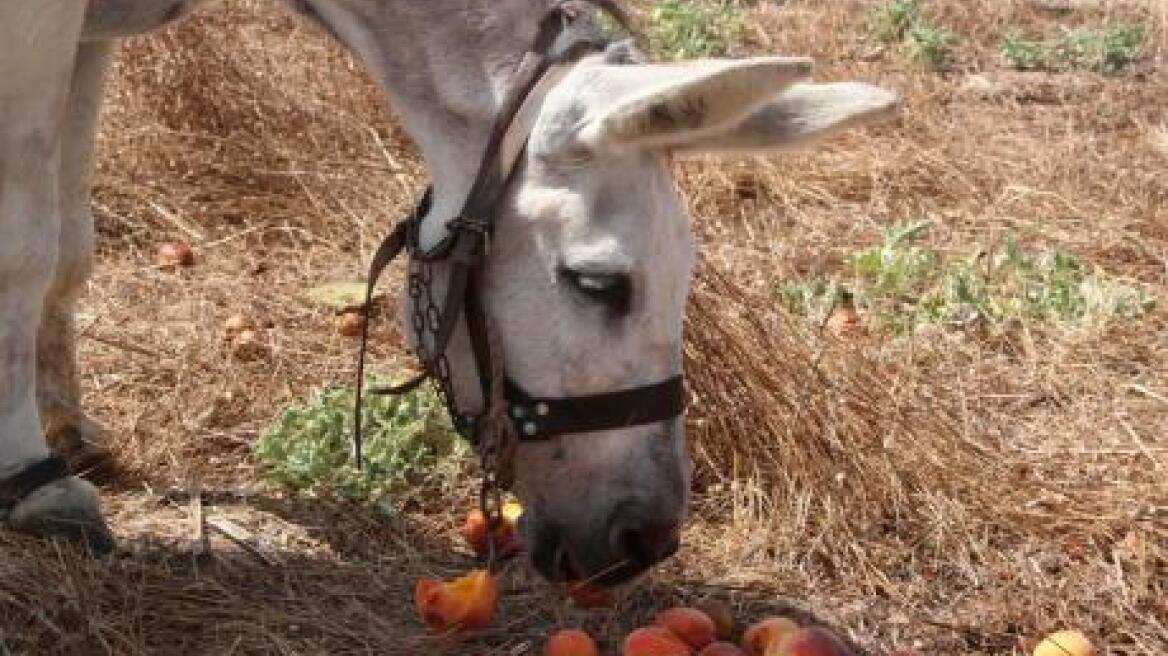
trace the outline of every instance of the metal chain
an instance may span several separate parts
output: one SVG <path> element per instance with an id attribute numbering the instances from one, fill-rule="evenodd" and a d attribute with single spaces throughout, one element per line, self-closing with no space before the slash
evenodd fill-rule
<path id="1" fill-rule="evenodd" d="M 499 556 L 495 536 L 502 521 L 502 496 L 504 487 L 509 484 L 511 475 L 509 467 L 503 472 L 503 463 L 510 463 L 513 447 L 505 432 L 509 430 L 513 436 L 514 430 L 507 416 L 501 356 L 492 358 L 491 384 L 492 398 L 483 400 L 488 405 L 480 427 L 467 420 L 468 416 L 460 412 L 455 399 L 450 365 L 446 352 L 433 354 L 431 344 L 436 343 L 441 323 L 441 311 L 433 292 L 434 262 L 412 256 L 408 269 L 407 291 L 412 301 L 411 322 L 417 344 L 416 354 L 427 368 L 437 393 L 458 430 L 473 443 L 478 442 L 482 482 L 479 495 L 479 508 L 487 523 L 488 546 L 487 571 L 494 571 Z M 500 354 L 497 336 L 492 325 L 488 331 L 492 352 Z M 472 434 L 478 428 L 482 429 L 478 436 Z"/>
<path id="2" fill-rule="evenodd" d="M 411 321 L 417 345 L 416 354 L 428 370 L 429 377 L 435 382 L 435 389 L 457 430 L 465 435 L 472 428 L 464 424 L 464 416 L 459 411 L 455 401 L 450 364 L 445 352 L 434 354 L 427 342 L 427 333 L 432 343 L 436 341 L 441 321 L 441 310 L 435 299 L 433 290 L 434 270 L 433 262 L 412 256 L 409 262 L 407 287 L 412 303 Z"/>
<path id="3" fill-rule="evenodd" d="M 505 375 L 502 356 L 490 357 L 490 382 L 491 398 L 484 400 L 487 406 L 481 420 L 479 439 L 480 459 L 483 478 L 480 494 L 480 510 L 487 520 L 489 540 L 488 571 L 493 567 L 496 556 L 494 540 L 495 529 L 502 520 L 502 491 L 513 483 L 515 451 L 518 445 L 518 436 L 509 415 L 509 408 L 505 394 Z M 485 322 L 489 350 L 496 355 L 502 352 L 499 335 L 492 321 L 487 317 Z"/>

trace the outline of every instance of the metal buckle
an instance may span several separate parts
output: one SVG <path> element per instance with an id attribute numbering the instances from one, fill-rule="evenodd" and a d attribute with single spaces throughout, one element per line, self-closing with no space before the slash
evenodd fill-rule
<path id="1" fill-rule="evenodd" d="M 490 252 L 490 231 L 491 226 L 488 221 L 469 217 L 462 215 L 458 215 L 447 223 L 447 229 L 452 232 L 461 230 L 473 233 L 479 236 L 483 249 L 484 256 Z"/>

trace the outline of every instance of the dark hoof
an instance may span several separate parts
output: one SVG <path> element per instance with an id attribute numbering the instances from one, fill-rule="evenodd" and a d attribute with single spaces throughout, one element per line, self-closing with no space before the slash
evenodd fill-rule
<path id="1" fill-rule="evenodd" d="M 96 491 L 91 484 L 73 477 L 69 477 L 42 487 L 23 499 L 9 514 L 8 521 L 12 528 L 20 532 L 43 537 L 64 539 L 84 544 L 92 555 L 100 557 L 108 554 L 116 548 L 116 541 L 102 516 Z"/>

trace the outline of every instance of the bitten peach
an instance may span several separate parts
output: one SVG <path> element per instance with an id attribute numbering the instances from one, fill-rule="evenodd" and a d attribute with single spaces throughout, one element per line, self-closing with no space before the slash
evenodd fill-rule
<path id="1" fill-rule="evenodd" d="M 494 617 L 499 597 L 498 584 L 490 573 L 484 570 L 474 570 L 465 576 L 446 582 L 433 579 L 422 579 L 417 582 L 415 588 L 415 604 L 420 617 L 432 630 L 441 633 L 460 630 L 485 628 Z"/>
<path id="2" fill-rule="evenodd" d="M 653 623 L 668 630 L 690 646 L 699 649 L 715 641 L 716 637 L 716 626 L 712 619 L 703 612 L 694 608 L 680 607 L 664 611 L 657 615 Z"/>
<path id="3" fill-rule="evenodd" d="M 544 647 L 543 656 L 599 656 L 599 650 L 595 642 L 588 633 L 578 629 L 567 629 L 558 631 L 550 636 Z"/>
<path id="4" fill-rule="evenodd" d="M 769 646 L 766 652 L 766 656 L 853 656 L 853 652 L 827 630 L 815 627 L 809 627 L 796 630 L 785 635 L 776 645 Z"/>
<path id="5" fill-rule="evenodd" d="M 791 619 L 783 617 L 771 617 L 762 620 L 750 626 L 743 635 L 742 646 L 749 656 L 764 656 L 769 645 L 777 645 L 786 635 L 799 629 L 798 625 Z"/>
<path id="6" fill-rule="evenodd" d="M 687 644 L 668 630 L 657 626 L 640 628 L 633 631 L 625 638 L 622 646 L 621 656 L 693 656 L 694 652 Z"/>

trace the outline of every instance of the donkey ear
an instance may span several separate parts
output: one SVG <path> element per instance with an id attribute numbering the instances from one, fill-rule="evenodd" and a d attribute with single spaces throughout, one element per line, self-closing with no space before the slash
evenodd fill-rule
<path id="1" fill-rule="evenodd" d="M 669 148 L 723 132 L 741 123 L 778 92 L 809 76 L 813 65 L 809 58 L 759 57 L 740 60 L 712 60 L 670 65 L 641 65 L 609 68 L 606 72 L 612 74 L 606 85 L 616 97 L 611 105 L 592 111 L 575 136 L 580 144 L 595 150 L 630 148 Z"/>
<path id="2" fill-rule="evenodd" d="M 718 133 L 705 135 L 678 145 L 673 151 L 680 153 L 736 152 L 741 153 L 764 152 L 791 148 L 854 126 L 878 120 L 896 114 L 901 100 L 897 95 L 886 90 L 860 83 L 830 83 L 826 84 L 797 84 L 779 93 L 735 125 Z"/>

